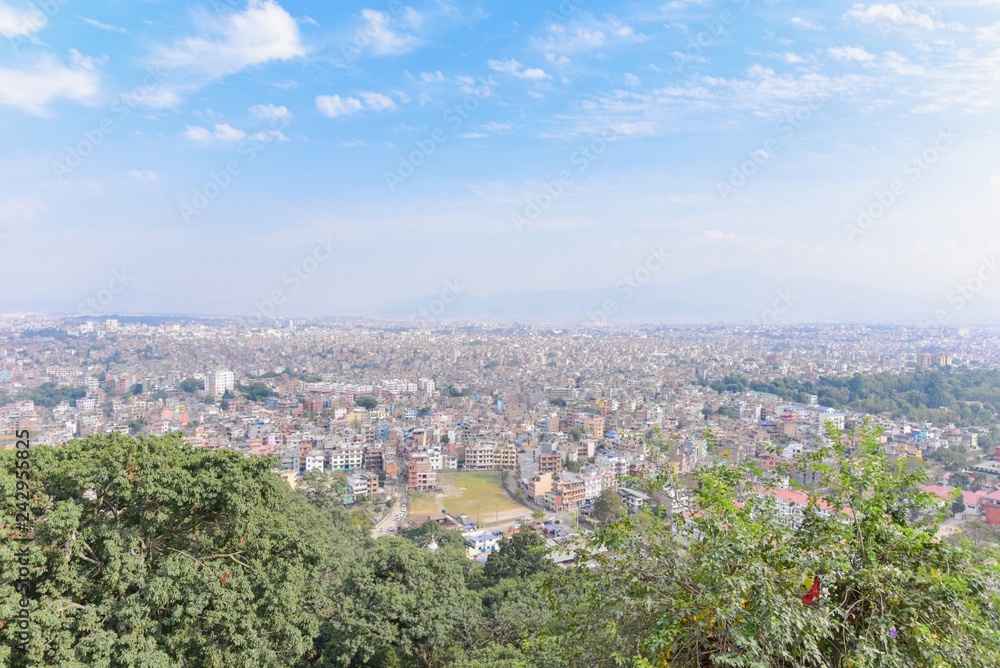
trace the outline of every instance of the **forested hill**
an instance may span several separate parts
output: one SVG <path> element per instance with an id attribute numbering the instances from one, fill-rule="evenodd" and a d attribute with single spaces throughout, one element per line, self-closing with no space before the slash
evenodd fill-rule
<path id="1" fill-rule="evenodd" d="M 740 392 L 751 390 L 776 394 L 789 401 L 807 403 L 810 395 L 817 395 L 821 405 L 876 415 L 886 413 L 921 421 L 940 421 L 971 425 L 988 425 L 993 423 L 1000 412 L 1000 370 L 957 369 L 919 369 L 908 373 L 821 377 L 818 382 L 781 378 L 769 382 L 751 381 L 742 376 L 728 376 L 709 385 L 718 392 Z"/>

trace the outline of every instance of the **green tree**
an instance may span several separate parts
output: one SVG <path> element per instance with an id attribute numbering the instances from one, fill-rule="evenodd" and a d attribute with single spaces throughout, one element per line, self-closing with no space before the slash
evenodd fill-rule
<path id="1" fill-rule="evenodd" d="M 189 378 L 181 381 L 179 385 L 181 390 L 187 393 L 194 393 L 205 389 L 204 381 L 201 379 Z"/>
<path id="2" fill-rule="evenodd" d="M 378 402 L 377 398 L 370 396 L 360 396 L 355 401 L 356 406 L 364 408 L 368 410 L 372 410 L 378 406 Z"/>
<path id="3" fill-rule="evenodd" d="M 350 542 L 270 471 L 274 461 L 191 447 L 175 436 L 131 438 L 116 434 L 73 441 L 58 449 L 35 445 L 31 452 L 31 512 L 36 532 L 29 549 L 31 629 L 27 652 L 12 652 L 14 624 L 0 628 L 0 665 L 126 668 L 145 666 L 290 666 L 311 650 L 320 622 L 319 610 L 327 607 L 313 581 L 322 573 L 339 571 L 330 556 Z M 4 539 L 0 547 L 0 619 L 11 619 L 19 605 L 11 583 L 17 570 L 16 544 Z M 15 520 L 14 452 L 0 450 L 0 526 L 7 536 Z"/>
<path id="4" fill-rule="evenodd" d="M 522 531 L 516 534 L 502 538 L 495 551 L 490 554 L 485 565 L 484 574 L 492 580 L 529 577 L 551 570 L 555 565 L 547 556 L 548 551 L 543 537 L 532 531 Z"/>
<path id="5" fill-rule="evenodd" d="M 350 490 L 346 474 L 339 472 L 331 472 L 319 470 L 312 470 L 301 475 L 298 481 L 297 489 L 305 498 L 311 504 L 318 509 L 326 511 L 345 508 L 344 497 Z"/>
<path id="6" fill-rule="evenodd" d="M 326 619 L 319 642 L 323 652 L 317 665 L 327 666 L 396 665 L 435 666 L 441 654 L 452 655 L 453 648 L 460 647 L 464 630 L 477 623 L 478 609 L 476 596 L 466 588 L 465 576 L 471 564 L 464 555 L 447 550 L 433 553 L 402 538 L 378 539 L 347 572 L 336 602 L 336 614 Z"/>
<path id="7" fill-rule="evenodd" d="M 885 457 L 876 431 L 866 429 L 845 441 L 857 444 L 851 453 L 842 448 L 840 434 L 831 434 L 832 444 L 800 464 L 820 476 L 824 495 L 814 495 L 799 524 L 780 516 L 770 495 L 760 493 L 752 466 L 718 465 L 701 472 L 694 494 L 698 511 L 666 522 L 645 513 L 603 527 L 595 540 L 609 551 L 594 557 L 599 568 L 583 568 L 574 575 L 583 584 L 555 600 L 565 625 L 554 634 L 565 665 L 669 667 L 732 666 L 804 667 L 1000 665 L 1000 599 L 991 587 L 1000 573 L 988 553 L 936 539 L 936 524 L 909 523 L 908 518 L 935 507 L 937 498 L 919 490 L 925 474 Z M 821 587 L 817 599 L 802 601 L 816 577 Z"/>
<path id="8" fill-rule="evenodd" d="M 608 489 L 603 491 L 594 502 L 591 513 L 594 518 L 602 522 L 612 522 L 626 515 L 626 509 L 620 495 L 614 490 Z"/>

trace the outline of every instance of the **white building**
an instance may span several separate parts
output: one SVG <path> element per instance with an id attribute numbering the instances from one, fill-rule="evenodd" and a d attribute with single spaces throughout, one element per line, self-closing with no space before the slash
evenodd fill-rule
<path id="1" fill-rule="evenodd" d="M 229 370 L 217 370 L 208 374 L 206 384 L 206 389 L 209 395 L 218 398 L 222 397 L 227 390 L 231 391 L 235 389 L 235 373 Z"/>

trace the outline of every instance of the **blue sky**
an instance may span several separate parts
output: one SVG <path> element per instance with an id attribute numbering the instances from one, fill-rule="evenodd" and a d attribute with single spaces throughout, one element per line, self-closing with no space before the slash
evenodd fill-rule
<path id="1" fill-rule="evenodd" d="M 796 4 L 747 0 L 648 2 L 316 2 L 277 0 L 196 2 L 49 0 L 34 3 L 0 0 L 0 124 L 6 149 L 0 155 L 0 249 L 5 259 L 0 304 L 45 304 L 68 311 L 105 290 L 118 270 L 128 278 L 104 310 L 254 312 L 255 305 L 280 290 L 276 315 L 360 313 L 384 301 L 433 295 L 457 278 L 469 293 L 608 287 L 640 266 L 653 248 L 668 248 L 672 258 L 648 280 L 666 283 L 723 269 L 751 269 L 777 278 L 816 276 L 944 298 L 1000 246 L 1000 140 L 1000 1 Z"/>

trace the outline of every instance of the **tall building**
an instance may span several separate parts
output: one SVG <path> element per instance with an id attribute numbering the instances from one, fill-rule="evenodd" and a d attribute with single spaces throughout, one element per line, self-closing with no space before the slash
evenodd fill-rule
<path id="1" fill-rule="evenodd" d="M 222 397 L 227 390 L 231 391 L 235 389 L 235 373 L 229 370 L 218 370 L 209 373 L 207 378 L 206 389 L 210 395 L 217 398 Z"/>

